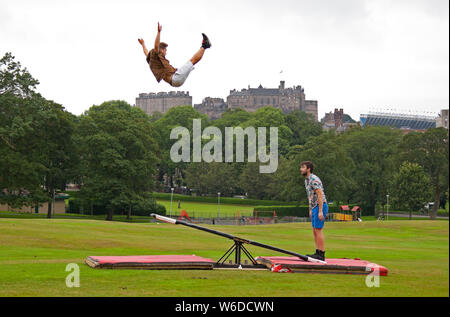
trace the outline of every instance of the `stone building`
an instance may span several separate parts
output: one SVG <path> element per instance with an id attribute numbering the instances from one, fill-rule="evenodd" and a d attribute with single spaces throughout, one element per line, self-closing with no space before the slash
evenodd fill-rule
<path id="1" fill-rule="evenodd" d="M 0 204 L 0 211 L 16 212 L 25 213 L 34 213 L 47 214 L 48 212 L 48 203 L 42 203 L 41 205 L 35 206 L 29 207 L 31 206 L 22 206 L 18 208 L 14 208 L 10 206 L 7 204 Z M 59 214 L 66 213 L 66 205 L 64 200 L 55 200 L 53 207 L 54 208 L 53 213 Z"/>
<path id="2" fill-rule="evenodd" d="M 239 91 L 235 90 L 230 91 L 230 94 L 227 98 L 227 104 L 229 109 L 241 108 L 249 112 L 254 112 L 258 109 L 263 107 L 270 106 L 281 109 L 284 113 L 288 113 L 297 110 L 303 111 L 312 114 L 317 122 L 318 120 L 318 105 L 317 101 L 310 100 L 306 100 L 304 90 L 301 86 L 296 86 L 292 88 L 285 88 L 285 81 L 281 81 L 278 88 L 263 88 L 261 85 L 257 88 L 252 88 L 244 89 Z"/>
<path id="3" fill-rule="evenodd" d="M 332 112 L 326 113 L 324 118 L 320 121 L 322 121 L 324 130 L 335 129 L 337 129 L 343 125 L 343 116 L 344 114 L 343 109 L 337 109 L 337 108 Z"/>
<path id="4" fill-rule="evenodd" d="M 437 119 L 436 120 L 436 127 L 443 127 L 447 129 L 448 131 L 449 127 L 449 109 L 442 109 Z"/>
<path id="5" fill-rule="evenodd" d="M 334 112 L 325 113 L 325 117 L 321 121 L 323 130 L 325 131 L 334 130 L 338 133 L 344 132 L 353 127 L 356 127 L 360 125 L 358 122 L 354 122 L 348 115 L 344 115 L 344 110 L 335 108 Z"/>
<path id="6" fill-rule="evenodd" d="M 192 96 L 189 95 L 189 92 L 179 91 L 181 92 L 170 91 L 172 92 L 146 93 L 141 93 L 136 99 L 136 106 L 145 111 L 147 114 L 152 115 L 156 111 L 163 113 L 165 113 L 170 109 L 177 106 L 192 106 Z"/>
<path id="7" fill-rule="evenodd" d="M 227 108 L 227 104 L 225 102 L 222 98 L 216 98 L 206 97 L 202 102 L 201 104 L 195 104 L 194 107 L 196 110 L 202 113 L 207 115 L 210 119 L 214 120 L 220 118 L 223 113 L 226 112 Z"/>

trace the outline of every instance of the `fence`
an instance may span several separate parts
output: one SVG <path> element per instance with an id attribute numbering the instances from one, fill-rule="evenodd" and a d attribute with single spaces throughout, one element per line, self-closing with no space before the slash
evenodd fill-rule
<path id="1" fill-rule="evenodd" d="M 247 215 L 242 215 L 242 217 L 240 212 L 234 216 L 226 216 L 218 218 L 216 213 L 207 213 L 201 212 L 196 214 L 195 212 L 187 212 L 192 223 L 218 225 L 233 225 L 237 226 L 256 225 L 263 225 L 281 223 L 307 223 L 312 221 L 309 217 L 304 217 L 286 216 L 279 218 L 272 214 L 270 217 L 262 217 L 258 214 L 249 216 Z M 332 213 L 326 215 L 326 222 L 339 222 L 345 220 L 341 220 Z M 190 221 L 184 217 L 179 217 L 183 215 L 179 212 L 172 212 L 172 218 Z M 168 212 L 166 216 L 170 216 Z M 239 217 L 236 216 L 239 214 Z"/>

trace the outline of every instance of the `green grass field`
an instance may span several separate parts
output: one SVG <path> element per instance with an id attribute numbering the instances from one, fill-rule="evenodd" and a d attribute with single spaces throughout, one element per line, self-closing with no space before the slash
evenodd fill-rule
<path id="1" fill-rule="evenodd" d="M 166 224 L 110 222 L 94 220 L 54 219 L 13 219 L 1 218 L 0 223 L 0 296 L 202 296 L 235 297 L 252 296 L 256 297 L 279 296 L 449 296 L 449 225 L 447 221 L 404 221 L 349 223 L 330 223 L 326 224 L 327 257 L 357 257 L 386 266 L 389 270 L 389 276 L 383 277 L 379 288 L 368 288 L 365 283 L 366 276 L 317 274 L 278 274 L 267 271 L 169 271 L 131 270 L 108 270 L 92 269 L 83 263 L 88 255 L 141 255 L 164 254 L 194 254 L 216 260 L 230 247 L 230 241 L 201 231 Z M 310 223 L 236 227 L 227 226 L 214 228 L 240 236 L 306 254 L 314 249 Z M 65 286 L 65 268 L 68 263 L 77 263 L 80 267 L 81 288 L 69 288 Z M 271 251 L 249 246 L 253 255 L 277 255 Z"/>
<path id="2" fill-rule="evenodd" d="M 219 208 L 217 204 L 198 202 L 181 202 L 180 208 L 178 208 L 178 202 L 173 200 L 172 205 L 172 213 L 179 215 L 182 210 L 186 210 L 190 217 L 217 217 L 218 211 Z M 251 216 L 253 213 L 254 206 L 243 205 L 225 204 L 220 204 L 220 217 L 235 217 L 239 209 L 239 216 Z M 158 203 L 164 205 L 166 209 L 166 213 L 168 216 L 170 212 L 171 202 L 166 200 L 157 200 Z"/>

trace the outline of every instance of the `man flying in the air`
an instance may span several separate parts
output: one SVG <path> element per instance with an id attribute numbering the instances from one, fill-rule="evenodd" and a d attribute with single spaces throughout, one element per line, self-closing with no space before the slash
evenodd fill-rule
<path id="1" fill-rule="evenodd" d="M 177 69 L 171 66 L 169 62 L 165 57 L 167 53 L 167 49 L 168 45 L 164 42 L 160 42 L 160 35 L 162 27 L 158 22 L 158 31 L 155 42 L 154 48 L 149 52 L 146 47 L 143 39 L 138 39 L 139 43 L 142 45 L 146 60 L 149 65 L 152 72 L 159 83 L 162 79 L 174 87 L 181 87 L 193 69 L 195 68 L 192 66 L 199 62 L 203 56 L 205 50 L 211 47 L 211 43 L 206 35 L 202 33 L 203 39 L 201 49 L 185 64 Z"/>

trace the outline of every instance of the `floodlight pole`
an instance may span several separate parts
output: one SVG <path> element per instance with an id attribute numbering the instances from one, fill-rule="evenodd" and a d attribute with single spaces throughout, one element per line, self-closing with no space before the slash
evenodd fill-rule
<path id="1" fill-rule="evenodd" d="M 220 218 L 220 192 L 218 192 L 218 221 Z"/>
<path id="2" fill-rule="evenodd" d="M 170 216 L 171 218 L 172 209 L 173 195 L 174 189 L 172 186 L 171 191 L 171 203 L 170 212 Z"/>
<path id="3" fill-rule="evenodd" d="M 389 218 L 389 194 L 385 197 L 387 197 L 387 215 L 386 220 L 390 219 Z"/>

